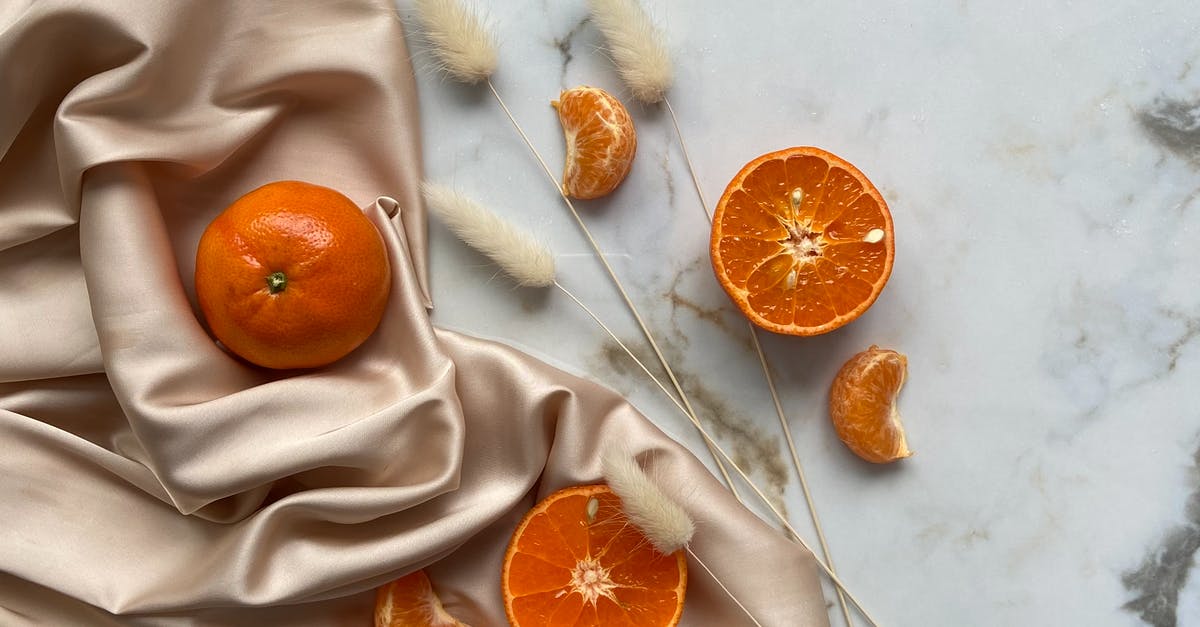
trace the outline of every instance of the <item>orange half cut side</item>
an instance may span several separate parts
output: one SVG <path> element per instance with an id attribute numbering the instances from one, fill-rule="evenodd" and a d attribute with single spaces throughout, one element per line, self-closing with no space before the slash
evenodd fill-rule
<path id="1" fill-rule="evenodd" d="M 470 627 L 451 616 L 444 608 L 424 570 L 418 570 L 379 588 L 376 598 L 375 615 L 375 627 Z"/>
<path id="2" fill-rule="evenodd" d="M 844 159 L 816 147 L 794 147 L 766 154 L 746 164 L 728 185 L 715 210 L 710 250 L 715 275 L 730 298 L 754 324 L 777 333 L 806 336 L 830 332 L 856 319 L 876 301 L 891 273 L 894 256 L 894 228 L 887 204 L 865 175 Z"/>
<path id="3" fill-rule="evenodd" d="M 687 581 L 687 563 L 683 550 L 668 556 L 658 552 L 638 529 L 628 521 L 617 496 L 605 484 L 567 488 L 551 494 L 535 506 L 519 524 L 509 544 L 502 571 L 502 590 L 507 616 L 513 627 L 666 627 L 676 625 L 682 614 Z"/>

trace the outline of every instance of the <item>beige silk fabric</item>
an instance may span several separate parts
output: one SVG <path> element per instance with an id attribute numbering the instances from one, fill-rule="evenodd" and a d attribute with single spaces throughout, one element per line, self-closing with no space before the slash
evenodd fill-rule
<path id="1" fill-rule="evenodd" d="M 665 484 L 678 487 L 699 528 L 693 547 L 767 625 L 827 625 L 826 611 L 812 557 L 740 507 L 687 451 L 670 440 L 616 394 L 498 344 L 434 329 L 429 320 L 423 211 L 418 200 L 419 130 L 412 72 L 398 14 L 385 0 L 225 1 L 7 0 L 0 4 L 0 496 L 0 625 L 369 625 L 376 586 L 424 566 L 450 612 L 475 627 L 505 624 L 499 584 L 500 563 L 513 527 L 536 500 L 561 487 L 599 480 L 598 452 L 609 442 L 626 442 Z M 309 180 L 336 188 L 358 201 L 384 236 L 394 273 L 385 321 L 364 346 L 330 367 L 304 372 L 272 372 L 249 366 L 221 351 L 198 320 L 191 280 L 197 242 L 204 227 L 227 203 L 260 184 L 279 179 Z M 747 622 L 707 575 L 693 565 L 684 625 L 735 625 Z"/>

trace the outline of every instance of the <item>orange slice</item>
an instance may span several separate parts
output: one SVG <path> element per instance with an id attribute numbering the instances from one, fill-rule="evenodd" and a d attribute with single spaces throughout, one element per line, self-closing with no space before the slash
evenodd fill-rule
<path id="1" fill-rule="evenodd" d="M 603 90 L 595 87 L 582 86 L 561 92 L 558 100 L 552 102 L 552 106 L 557 110 L 566 142 L 566 154 L 562 186 L 563 193 L 577 199 L 593 199 L 609 194 L 624 180 L 630 170 L 636 150 L 636 132 L 628 112 L 619 100 Z"/>
<path id="2" fill-rule="evenodd" d="M 630 524 L 622 509 L 620 500 L 605 484 L 567 488 L 551 494 L 533 508 L 518 525 L 506 552 L 502 573 L 502 589 L 507 617 L 514 627 L 574 626 L 655 627 L 676 625 L 682 615 L 687 579 L 686 559 L 682 550 L 668 556 L 658 552 L 634 525 Z"/>
<path id="3" fill-rule="evenodd" d="M 794 147 L 763 155 L 744 166 L 726 188 L 715 211 L 710 251 L 716 277 L 731 299 L 752 322 L 766 330 L 793 335 L 816 335 L 834 330 L 856 319 L 876 300 L 890 276 L 894 254 L 893 222 L 885 201 L 868 179 L 850 163 L 818 147 Z"/>
<path id="4" fill-rule="evenodd" d="M 896 404 L 897 397 L 905 381 L 907 361 L 904 355 L 895 351 L 871 346 L 868 350 L 858 353 L 845 363 L 835 378 L 830 390 L 829 410 L 832 422 L 839 437 L 852 451 L 864 460 L 875 463 L 887 463 L 911 456 Z"/>
<path id="5" fill-rule="evenodd" d="M 448 615 L 433 589 L 429 579 L 423 570 L 419 570 L 379 588 L 376 599 L 375 616 L 375 627 L 470 627 Z"/>

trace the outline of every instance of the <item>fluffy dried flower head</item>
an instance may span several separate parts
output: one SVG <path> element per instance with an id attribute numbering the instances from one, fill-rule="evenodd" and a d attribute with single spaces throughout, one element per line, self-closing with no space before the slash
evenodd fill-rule
<path id="1" fill-rule="evenodd" d="M 492 260 L 520 286 L 542 287 L 552 285 L 555 281 L 556 271 L 554 257 L 550 251 L 531 236 L 515 227 L 464 195 L 446 186 L 425 182 L 421 187 L 427 205 L 460 239 Z"/>
<path id="2" fill-rule="evenodd" d="M 609 50 L 621 76 L 637 99 L 649 105 L 662 101 L 673 80 L 672 63 L 661 33 L 653 24 L 646 13 L 636 0 L 589 0 L 589 6 L 593 20 L 607 41 Z"/>
<path id="3" fill-rule="evenodd" d="M 690 543 L 695 531 L 694 522 L 686 511 L 649 478 L 629 452 L 619 447 L 611 447 L 602 454 L 603 477 L 620 499 L 626 516 L 640 530 L 659 552 L 668 555 L 684 548 Z"/>
<path id="4" fill-rule="evenodd" d="M 497 48 L 494 37 L 479 18 L 456 0 L 416 0 L 418 19 L 442 69 L 454 79 L 469 84 L 486 80 L 495 72 L 498 62 Z"/>

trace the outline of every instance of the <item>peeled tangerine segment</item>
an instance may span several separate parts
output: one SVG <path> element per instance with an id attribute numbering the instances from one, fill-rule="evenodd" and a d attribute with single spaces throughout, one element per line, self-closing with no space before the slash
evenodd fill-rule
<path id="1" fill-rule="evenodd" d="M 888 463 L 913 455 L 907 444 L 896 403 L 897 398 L 906 378 L 907 359 L 904 354 L 872 345 L 868 350 L 858 353 L 846 362 L 836 376 L 831 386 L 829 406 L 831 420 L 839 437 L 850 450 L 863 459 L 873 463 Z"/>
<path id="2" fill-rule="evenodd" d="M 580 86 L 561 92 L 559 100 L 551 102 L 557 110 L 564 133 L 566 153 L 562 186 L 563 193 L 574 198 L 591 199 L 602 197 L 612 192 L 628 175 L 635 155 L 637 142 L 635 128 L 626 108 L 617 98 L 599 88 Z"/>

